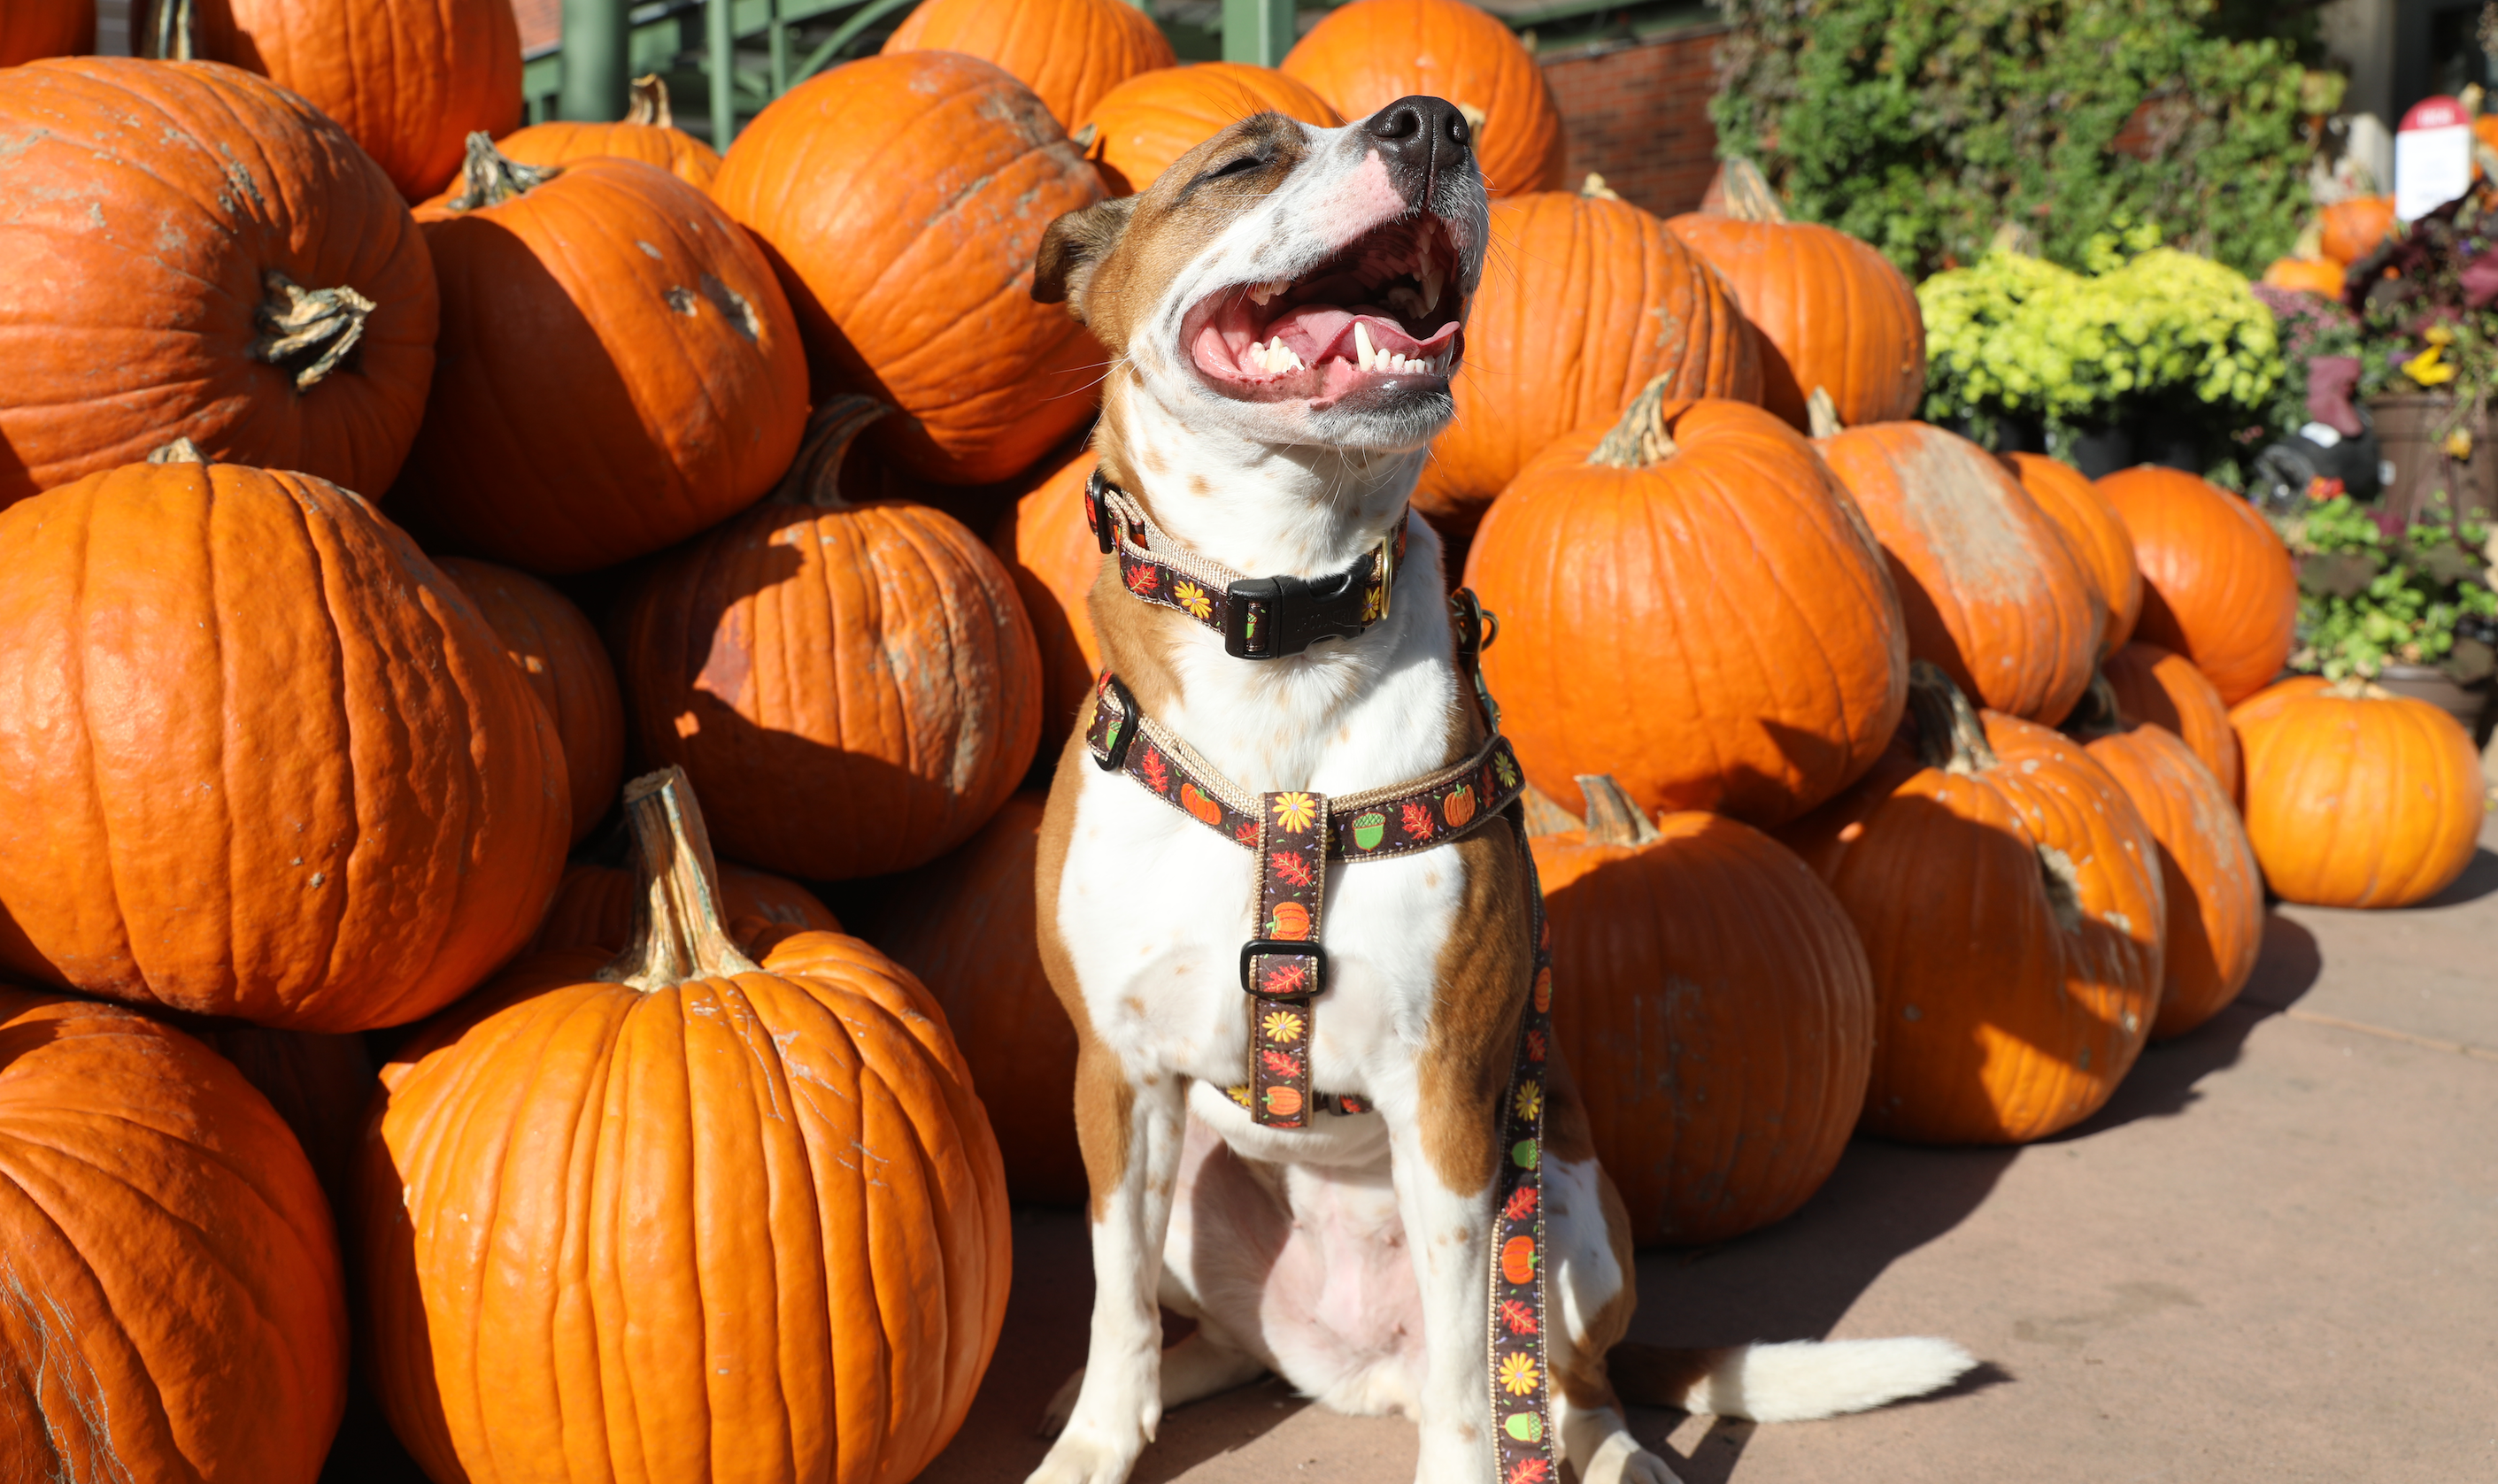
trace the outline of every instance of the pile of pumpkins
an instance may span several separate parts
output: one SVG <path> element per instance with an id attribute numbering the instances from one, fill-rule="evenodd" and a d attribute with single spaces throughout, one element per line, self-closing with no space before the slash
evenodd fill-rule
<path id="1" fill-rule="evenodd" d="M 184 61 L 60 56 L 93 35 L 88 0 L 12 0 L 0 40 L 0 1475 L 312 1480 L 357 1370 L 432 1479 L 711 1478 L 721 1447 L 785 1480 L 908 1479 L 954 1434 L 996 1344 L 1009 1284 L 1009 1200 L 1079 1201 L 1071 1029 L 1040 971 L 1032 905 L 1041 784 L 1091 688 L 1097 552 L 1079 512 L 1103 346 L 1027 290 L 1038 238 L 1054 216 L 1139 187 L 1225 123 L 1265 108 L 1331 127 L 1409 92 L 1449 96 L 1475 119 L 1496 235 L 1456 398 L 1416 503 L 1502 626 L 1485 665 L 1533 785 L 1529 814 L 1566 978 L 1556 1025 L 1642 1241 L 1713 1242 L 1793 1212 L 1858 1130 L 1948 1143 L 2033 1140 L 2097 1110 L 2144 1045 L 2217 1014 L 2252 971 L 2266 881 L 2292 900 L 2386 906 L 2432 895 L 2470 858 L 2481 794 L 2470 746 L 2441 712 L 2363 687 L 2274 679 L 2290 647 L 2290 559 L 2246 505 L 2188 475 L 2142 469 L 2099 481 L 1918 425 L 1923 339 L 1908 285 L 1866 243 L 1785 219 L 1747 169 L 1672 222 L 1562 177 L 1562 129 L 1540 70 L 1504 25 L 1457 0 L 1356 0 L 1310 31 L 1279 69 L 1176 62 L 1159 31 L 1122 0 L 924 0 L 885 47 L 774 102 L 722 156 L 674 128 L 655 87 L 622 123 L 522 128 L 509 0 L 195 0 L 138 24 Z"/>

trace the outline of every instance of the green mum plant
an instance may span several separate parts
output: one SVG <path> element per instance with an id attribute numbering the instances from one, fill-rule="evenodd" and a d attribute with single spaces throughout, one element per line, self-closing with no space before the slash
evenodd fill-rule
<path id="1" fill-rule="evenodd" d="M 2299 647 L 2290 659 L 2291 668 L 2335 679 L 2375 677 L 2389 663 L 2436 667 L 2466 685 L 2488 677 L 2498 668 L 2497 540 L 2485 524 L 2436 511 L 2405 526 L 2396 518 L 2338 494 L 2290 519 L 2283 534 L 2299 559 Z"/>

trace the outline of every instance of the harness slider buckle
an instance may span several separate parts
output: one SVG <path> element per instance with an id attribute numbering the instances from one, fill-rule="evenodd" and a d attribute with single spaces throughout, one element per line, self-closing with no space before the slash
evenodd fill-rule
<path id="1" fill-rule="evenodd" d="M 1131 692 L 1115 675 L 1107 675 L 1096 700 L 1097 710 L 1110 704 L 1116 706 L 1105 725 L 1103 748 L 1096 754 L 1097 767 L 1105 772 L 1119 772 L 1136 734 L 1141 730 L 1139 709 Z"/>
<path id="2" fill-rule="evenodd" d="M 1323 987 L 1326 975 L 1327 955 L 1321 945 L 1315 941 L 1261 938 L 1244 943 L 1240 955 L 1240 979 L 1243 990 L 1254 995 L 1297 996 L 1315 994 Z M 1263 958 L 1298 958 L 1309 962 L 1306 970 L 1291 964 L 1277 964 L 1262 970 L 1258 961 Z"/>

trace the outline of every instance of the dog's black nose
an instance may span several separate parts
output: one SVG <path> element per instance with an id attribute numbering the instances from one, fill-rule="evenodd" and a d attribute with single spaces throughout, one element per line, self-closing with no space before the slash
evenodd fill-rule
<path id="1" fill-rule="evenodd" d="M 1426 180 L 1464 160 L 1471 149 L 1471 129 L 1458 108 L 1439 97 L 1416 95 L 1398 99 L 1381 109 L 1363 126 L 1391 165 L 1410 167 Z"/>

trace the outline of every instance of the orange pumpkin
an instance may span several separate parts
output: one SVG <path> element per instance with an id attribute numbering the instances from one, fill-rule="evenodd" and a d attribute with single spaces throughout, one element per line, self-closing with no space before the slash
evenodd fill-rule
<path id="1" fill-rule="evenodd" d="M 2391 196 L 2364 196 L 2352 198 L 2322 208 L 2321 250 L 2327 259 L 2346 267 L 2370 255 L 2396 227 L 2395 203 Z"/>
<path id="2" fill-rule="evenodd" d="M 1789 222 L 1755 167 L 1738 157 L 1723 165 L 1726 187 L 1719 209 L 1676 215 L 1667 224 L 1679 238 L 1724 275 L 1763 340 L 1763 404 L 1801 430 L 1809 428 L 1808 399 L 1814 389 L 1826 390 L 1843 426 L 1913 418 L 1924 396 L 1926 373 L 1925 337 L 1917 301 L 1906 276 L 1870 243 L 1825 226 Z"/>
<path id="3" fill-rule="evenodd" d="M 2265 268 L 2260 280 L 2265 285 L 2286 290 L 2310 292 L 2329 300 L 2341 300 L 2346 288 L 2347 265 L 2329 259 L 2285 257 L 2276 259 Z"/>
<path id="4" fill-rule="evenodd" d="M 757 964 L 729 942 L 693 797 L 674 770 L 627 785 L 649 905 L 624 955 L 547 954 L 500 976 L 404 1048 L 380 1073 L 387 1098 L 359 1167 L 360 1260 L 374 1393 L 401 1441 L 432 1479 L 708 1476 L 721 1439 L 775 1439 L 740 1471 L 757 1484 L 856 1484 L 912 1478 L 944 1447 L 965 1416 L 1004 1319 L 1009 1257 L 1009 1208 L 995 1140 L 942 1019 L 908 973 L 855 938 L 806 932 L 784 939 Z M 575 1405 L 585 1396 L 637 1399 L 632 1407 Z"/>
<path id="5" fill-rule="evenodd" d="M 274 1030 L 227 1023 L 191 1032 L 231 1062 L 265 1098 L 297 1140 L 334 1210 L 342 1210 L 351 1185 L 351 1171 L 369 1104 L 378 1086 L 361 1035 Z"/>
<path id="6" fill-rule="evenodd" d="M 1045 740 L 1060 738 L 1090 700 L 1100 657 L 1087 600 L 1104 557 L 1084 516 L 1083 493 L 1098 459 L 1087 451 L 1008 510 L 991 533 L 990 544 L 1010 572 L 1036 634 L 1043 676 Z"/>
<path id="7" fill-rule="evenodd" d="M 280 1119 L 234 1067 L 193 1039 L 128 1009 L 0 986 L 0 1253 L 6 1253 L 8 1302 L 0 1307 L 0 1367 L 9 1405 L 0 1429 L 0 1476 L 16 1480 L 240 1480 L 314 1484 L 344 1408 L 348 1339 L 342 1269 L 330 1216 L 312 1170 Z"/>
<path id="8" fill-rule="evenodd" d="M 2249 503 L 2186 471 L 2145 465 L 2105 475 L 2097 486 L 2128 526 L 2146 589 L 2137 634 L 2143 639 L 2185 655 L 2211 680 L 2225 702 L 2234 707 L 2276 678 L 2292 647 L 2297 602 L 2294 563 L 2282 540 Z"/>
<path id="9" fill-rule="evenodd" d="M 94 0 L 14 0 L 0 15 L 0 67 L 14 67 L 42 57 L 90 53 L 95 47 L 96 18 Z"/>
<path id="10" fill-rule="evenodd" d="M 1915 734 L 1852 790 L 1780 834 L 1835 890 L 1862 936 L 1878 995 L 1874 1059 L 1862 1128 L 1876 1135 L 1932 1143 L 2021 1143 L 2044 1137 L 2083 1120 L 2104 1103 L 2136 1058 L 2159 1007 L 2165 903 L 2155 838 L 2118 781 L 2076 743 L 2047 729 L 1991 710 L 1981 719 L 1939 668 L 1918 660 L 1910 686 Z"/>
<path id="11" fill-rule="evenodd" d="M 230 67 L 81 57 L 12 69 L 0 105 L 0 199 L 11 203 L 0 231 L 0 505 L 132 461 L 181 436 L 215 458 L 305 471 L 379 498 L 398 472 L 421 419 L 432 366 L 438 303 L 431 260 L 392 184 L 338 128 L 296 96 Z M 108 239 L 147 247 L 109 251 Z"/>
<path id="12" fill-rule="evenodd" d="M 2162 990 L 2151 1038 L 2165 1039 L 2195 1029 L 2234 1000 L 2251 975 L 2260 951 L 2264 920 L 2262 881 L 2229 789 L 2173 731 L 2126 716 L 2113 689 L 2101 682 L 2083 701 L 2083 716 L 2067 727 L 2126 791 L 2157 841 L 2166 907 Z"/>
<path id="13" fill-rule="evenodd" d="M 2230 712 L 2243 752 L 2246 823 L 2257 860 L 2273 891 L 2294 903 L 2352 908 L 2400 907 L 2433 897 L 2459 876 L 2475 856 L 2484 812 L 2482 774 L 2469 735 L 2442 709 L 2358 679 L 2325 684 L 2309 677 L 2262 691 Z"/>
<path id="14" fill-rule="evenodd" d="M 266 76 L 334 118 L 383 170 L 408 202 L 420 201 L 442 189 L 462 168 L 464 139 L 472 132 L 506 135 L 523 120 L 522 49 L 512 0 L 429 0 L 422 4 L 372 5 L 367 0 L 179 0 L 193 28 L 186 56 L 230 63 Z M 154 17 L 134 6 L 134 35 L 146 35 Z"/>
<path id="15" fill-rule="evenodd" d="M 629 943 L 641 884 L 634 869 L 587 860 L 567 867 L 528 952 L 532 955 L 592 948 L 614 955 Z M 723 860 L 718 863 L 721 912 L 730 940 L 749 955 L 765 952 L 781 938 L 794 932 L 843 932 L 838 917 L 802 885 L 786 878 Z"/>
<path id="16" fill-rule="evenodd" d="M 1105 351 L 1062 307 L 1030 300 L 1035 252 L 1049 222 L 1103 199 L 1103 183 L 1033 93 L 989 63 L 947 51 L 912 51 L 852 62 L 803 83 L 773 103 L 736 138 L 712 194 L 765 247 L 797 313 L 820 389 L 867 394 L 899 407 L 875 441 L 912 474 L 945 483 L 977 484 L 1007 478 L 1029 464 L 1090 417 Z"/>
<path id="17" fill-rule="evenodd" d="M 769 491 L 795 453 L 806 417 L 806 371 L 794 320 L 768 262 L 735 223 L 699 192 L 651 164 L 600 156 L 548 171 L 513 164 L 480 134 L 459 196 L 419 212 L 443 288 L 442 364 L 395 510 L 445 541 L 536 572 L 578 573 L 651 553 L 716 523 Z"/>
<path id="18" fill-rule="evenodd" d="M 2057 525 L 1994 457 L 1966 439 L 1921 423 L 1861 426 L 1816 441 L 1820 452 L 1861 509 L 1884 551 L 1905 620 L 1909 655 L 1933 662 L 1989 708 L 2049 723 L 2063 719 L 2090 682 L 2106 621 L 2105 605 Z"/>
<path id="19" fill-rule="evenodd" d="M 1835 795 L 1879 756 L 1903 713 L 1906 666 L 1904 626 L 1876 548 L 1847 497 L 1803 437 L 1760 408 L 1733 401 L 1674 401 L 1655 384 L 1610 434 L 1572 433 L 1540 455 L 1488 517 L 1468 559 L 1467 582 L 1503 620 L 1501 640 L 1483 653 L 1488 685 L 1505 702 L 1504 724 L 1531 781 L 1566 807 L 1579 805 L 1576 775 L 1609 770 L 1643 812 L 1704 808 L 1774 826 Z"/>
<path id="20" fill-rule="evenodd" d="M 633 80 L 626 117 L 613 124 L 561 120 L 528 126 L 500 138 L 496 145 L 508 159 L 536 166 L 558 166 L 601 156 L 636 159 L 666 171 L 697 189 L 707 191 L 718 174 L 722 158 L 711 145 L 675 127 L 670 100 L 664 81 L 654 74 Z"/>
<path id="21" fill-rule="evenodd" d="M 823 407 L 781 497 L 753 509 L 657 563 L 620 611 L 618 652 L 632 736 L 641 753 L 684 767 L 703 791 L 722 848 L 767 868 L 821 881 L 879 874 L 929 862 L 968 838 L 1010 795 L 1032 761 L 1041 719 L 1039 651 L 1010 577 L 992 552 L 947 515 L 900 501 L 852 506 L 838 496 L 839 464 L 852 438 L 883 409 L 860 397 L 840 397 Z"/>
<path id="22" fill-rule="evenodd" d="M 1590 807 L 1586 828 L 1533 839 L 1558 963 L 1568 984 L 1553 1025 L 1554 1039 L 1584 1101 L 1600 1162 L 1619 1189 L 1636 1243 L 1722 1241 L 1789 1216 L 1830 1176 L 1862 1112 L 1874 1049 L 1874 995 L 1870 968 L 1852 924 L 1828 888 L 1789 851 L 1747 826 L 1705 812 L 1671 813 L 1652 825 L 1608 777 L 1578 779 Z"/>
<path id="23" fill-rule="evenodd" d="M 1329 12 L 1284 57 L 1280 70 L 1324 96 L 1346 120 L 1363 119 L 1396 99 L 1412 95 L 1438 96 L 1456 105 L 1472 125 L 1476 156 L 1487 186 L 1495 197 L 1555 189 L 1564 177 L 1566 143 L 1559 109 L 1536 60 L 1504 22 L 1460 0 L 1357 0 Z"/>
<path id="24" fill-rule="evenodd" d="M 1435 523 L 1463 536 L 1530 459 L 1566 432 L 1610 423 L 1657 377 L 1666 377 L 1668 397 L 1760 399 L 1760 345 L 1724 280 L 1650 214 L 1617 200 L 1547 192 L 1494 204 L 1486 271 L 1467 320 L 1465 360 L 1454 383 L 1457 418 L 1433 443 L 1415 502 Z"/>
<path id="25" fill-rule="evenodd" d="M 568 785 L 553 724 L 467 596 L 362 499 L 317 479 L 223 465 L 132 464 L 0 511 L 0 965 L 84 993 L 299 1029 L 343 1031 L 405 1023 L 446 1005 L 527 941 L 560 874 L 569 823 Z"/>
<path id="26" fill-rule="evenodd" d="M 2127 644 L 2140 616 L 2143 586 L 2130 537 L 2122 520 L 2087 477 L 2071 465 L 2036 453 L 2018 452 L 2002 457 L 2041 510 L 2058 525 L 2086 578 L 2101 595 L 2108 616 L 2098 657 L 2103 661 Z"/>
<path id="27" fill-rule="evenodd" d="M 2239 797 L 2241 773 L 2238 744 L 2230 723 L 2229 710 L 2207 679 L 2187 658 L 2154 645 L 2137 640 L 2106 658 L 2101 671 L 2113 689 L 2118 710 L 2130 720 L 2162 727 L 2179 737 L 2216 776 L 2231 799 Z"/>
<path id="28" fill-rule="evenodd" d="M 571 840 L 577 844 L 604 817 L 622 782 L 624 764 L 624 716 L 614 667 L 589 619 L 563 595 L 542 582 L 507 568 L 468 558 L 444 557 L 437 566 L 461 587 L 481 612 L 549 714 L 564 755 L 570 788 Z"/>
<path id="29" fill-rule="evenodd" d="M 1345 120 L 1328 101 L 1304 83 L 1275 69 L 1220 61 L 1142 72 L 1118 84 L 1094 103 L 1075 132 L 1094 131 L 1089 150 L 1110 195 L 1125 196 L 1144 190 L 1183 154 L 1233 122 L 1267 111 L 1321 127 L 1339 127 Z"/>
<path id="30" fill-rule="evenodd" d="M 1042 968 L 1037 937 L 1035 871 L 1045 793 L 1018 792 L 963 848 L 897 882 L 879 934 L 879 946 L 917 976 L 943 1008 L 982 1099 L 1004 1115 L 996 1121 L 1009 1187 L 1017 1200 L 1061 1205 L 1082 1205 L 1089 1189 L 1073 1121 L 1076 1033 Z"/>
<path id="31" fill-rule="evenodd" d="M 1104 96 L 1130 78 L 1154 70 L 1173 68 L 1177 60 L 1166 36 L 1145 10 L 1123 0 L 1034 0 L 1004 6 L 993 0 L 920 0 L 881 48 L 885 55 L 924 49 L 964 53 L 992 63 L 1026 85 L 1066 128 L 1086 117 Z"/>

